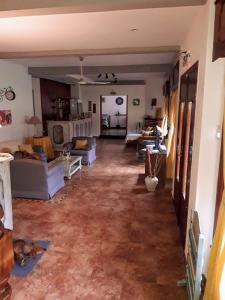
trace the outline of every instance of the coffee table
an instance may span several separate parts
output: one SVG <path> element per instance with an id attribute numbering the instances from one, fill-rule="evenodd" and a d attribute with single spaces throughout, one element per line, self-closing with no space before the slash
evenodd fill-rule
<path id="1" fill-rule="evenodd" d="M 65 158 L 63 158 L 59 157 L 58 160 L 62 162 L 64 169 L 64 177 L 68 177 L 66 178 L 71 179 L 71 176 L 76 172 L 79 170 L 81 170 L 82 166 L 81 164 L 82 156 L 71 156 L 69 159 Z"/>

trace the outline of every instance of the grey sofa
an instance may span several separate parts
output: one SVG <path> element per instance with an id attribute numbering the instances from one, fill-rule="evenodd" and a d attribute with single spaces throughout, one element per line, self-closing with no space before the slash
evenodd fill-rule
<path id="1" fill-rule="evenodd" d="M 58 161 L 54 161 L 49 164 L 43 161 L 31 159 L 21 158 L 23 159 L 16 159 L 10 162 L 11 177 L 12 195 L 14 197 L 30 198 L 39 199 L 48 199 L 52 198 L 55 193 L 64 186 L 64 173 L 62 164 Z"/>
<path id="2" fill-rule="evenodd" d="M 70 152 L 70 155 L 73 156 L 82 156 L 82 164 L 85 165 L 91 165 L 96 159 L 96 139 L 92 137 L 86 137 L 82 136 L 84 137 L 73 137 L 71 142 L 64 144 L 63 149 L 68 152 Z M 88 143 L 87 148 L 84 150 L 77 150 L 73 149 L 74 144 L 77 139 L 79 140 L 83 139 L 87 139 Z"/>

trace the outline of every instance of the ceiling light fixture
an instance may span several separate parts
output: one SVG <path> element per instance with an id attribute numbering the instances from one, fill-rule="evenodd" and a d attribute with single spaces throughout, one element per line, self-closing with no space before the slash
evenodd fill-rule
<path id="1" fill-rule="evenodd" d="M 112 83 L 116 83 L 117 82 L 117 78 L 115 73 L 99 73 L 97 77 L 99 80 L 100 78 L 104 79 L 104 76 L 106 80 L 110 80 Z M 101 82 L 100 80 L 99 82 Z"/>

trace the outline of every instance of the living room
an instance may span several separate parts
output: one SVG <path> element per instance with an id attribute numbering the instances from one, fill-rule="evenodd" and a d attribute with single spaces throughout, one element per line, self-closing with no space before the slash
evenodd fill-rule
<path id="1" fill-rule="evenodd" d="M 224 16 L 222 2 L 195 0 L 170 1 L 157 4 L 155 0 L 108 3 L 100 1 L 84 3 L 71 0 L 39 2 L 25 1 L 19 4 L 13 0 L 0 5 L 0 33 L 4 42 L 0 47 L 0 110 L 1 114 L 0 147 L 2 155 L 0 184 L 1 206 L 0 242 L 8 245 L 0 247 L 0 252 L 6 263 L 0 265 L 0 273 L 4 279 L 0 284 L 0 290 L 5 299 L 103 299 L 166 299 L 184 299 L 185 289 L 176 285 L 188 285 L 190 274 L 184 270 L 188 263 L 190 241 L 189 237 L 194 219 L 198 221 L 199 238 L 204 237 L 204 247 L 199 250 L 200 268 L 194 284 L 198 297 L 205 292 L 205 300 L 223 299 L 223 279 L 216 266 L 224 266 L 223 251 L 223 209 L 219 210 L 223 202 L 221 177 L 223 149 L 222 131 L 224 99 L 224 47 L 220 47 L 220 40 L 216 41 L 216 30 Z M 126 138 L 101 139 L 102 121 L 102 108 L 105 98 L 109 97 L 118 108 L 106 114 L 108 123 L 114 124 L 110 130 L 125 130 Z M 149 191 L 146 177 L 155 178 L 156 169 L 151 160 L 155 151 L 159 151 L 164 157 L 167 170 L 163 166 L 166 185 L 161 189 L 162 177 L 158 174 L 156 192 Z M 127 101 L 127 110 L 120 112 L 119 108 Z M 215 283 L 212 279 L 216 273 L 220 279 Z M 19 247 L 23 247 L 22 256 L 16 252 Z M 34 253 L 25 254 L 26 246 Z M 160 149 L 152 149 L 153 144 Z M 156 163 L 163 163 L 157 158 Z"/>

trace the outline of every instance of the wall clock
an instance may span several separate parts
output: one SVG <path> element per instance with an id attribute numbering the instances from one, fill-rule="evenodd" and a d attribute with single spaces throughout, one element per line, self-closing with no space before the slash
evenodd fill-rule
<path id="1" fill-rule="evenodd" d="M 6 88 L 0 89 L 0 102 L 2 102 L 4 98 L 5 98 L 10 101 L 14 100 L 16 98 L 16 94 L 15 93 L 11 87 Z"/>
<path id="2" fill-rule="evenodd" d="M 122 105 L 123 103 L 123 98 L 121 97 L 117 97 L 116 100 L 115 100 L 117 105 Z"/>

